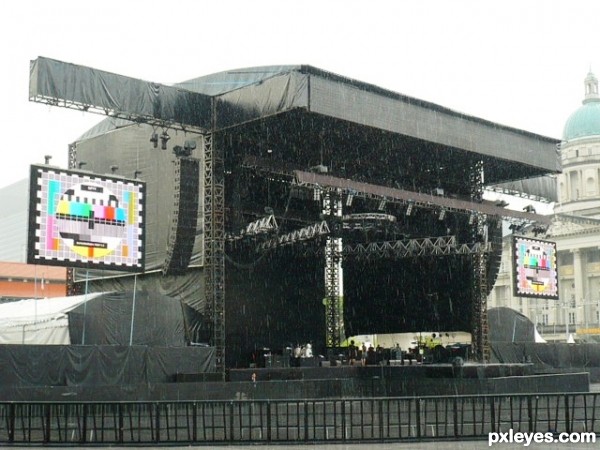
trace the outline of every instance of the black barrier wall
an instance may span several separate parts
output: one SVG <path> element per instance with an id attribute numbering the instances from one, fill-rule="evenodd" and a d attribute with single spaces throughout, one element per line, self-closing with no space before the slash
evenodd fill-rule
<path id="1" fill-rule="evenodd" d="M 159 347 L 137 346 L 107 346 L 17 345 L 1 345 L 0 350 L 0 383 L 3 388 L 13 387 L 52 386 L 114 386 L 170 382 L 177 373 L 197 373 L 214 371 L 214 349 L 201 347 Z"/>

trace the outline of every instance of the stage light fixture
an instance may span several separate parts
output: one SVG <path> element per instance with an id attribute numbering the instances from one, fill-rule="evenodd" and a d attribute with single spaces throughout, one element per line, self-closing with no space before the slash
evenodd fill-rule
<path id="1" fill-rule="evenodd" d="M 78 162 L 78 168 L 80 169 L 87 164 L 85 161 L 82 161 Z"/>
<path id="2" fill-rule="evenodd" d="M 386 205 L 386 200 L 384 199 L 382 199 L 379 204 L 378 208 L 381 212 L 382 211 L 385 209 Z"/>
<path id="3" fill-rule="evenodd" d="M 438 220 L 442 221 L 443 220 L 444 220 L 446 214 L 446 210 L 445 209 L 441 209 L 439 213 Z"/>
<path id="4" fill-rule="evenodd" d="M 160 137 L 161 143 L 161 148 L 162 150 L 166 150 L 167 148 L 167 142 L 169 141 L 170 137 L 166 131 L 163 131 L 163 132 Z"/>
<path id="5" fill-rule="evenodd" d="M 153 148 L 157 148 L 158 144 L 158 135 L 157 133 L 153 133 L 151 136 L 150 141 L 153 145 Z"/>
<path id="6" fill-rule="evenodd" d="M 138 179 L 138 176 L 142 174 L 142 171 L 138 170 L 135 170 L 134 173 L 134 179 Z"/>
<path id="7" fill-rule="evenodd" d="M 46 166 L 47 165 L 49 164 L 51 159 L 52 159 L 52 155 L 46 155 L 44 156 L 45 162 Z"/>
<path id="8" fill-rule="evenodd" d="M 116 165 L 111 165 L 110 167 L 111 173 L 115 174 L 117 171 L 119 167 Z"/>
<path id="9" fill-rule="evenodd" d="M 191 153 L 191 151 L 196 149 L 196 141 L 194 140 L 186 140 L 184 143 L 184 149 L 190 153 Z"/>
<path id="10" fill-rule="evenodd" d="M 536 214 L 536 211 L 533 205 L 530 204 L 530 205 L 525 206 L 523 209 L 523 211 L 530 213 Z"/>

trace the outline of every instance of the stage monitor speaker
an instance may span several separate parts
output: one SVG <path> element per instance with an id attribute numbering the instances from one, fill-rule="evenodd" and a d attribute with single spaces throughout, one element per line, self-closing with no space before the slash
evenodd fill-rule
<path id="1" fill-rule="evenodd" d="M 190 262 L 196 235 L 199 204 L 199 159 L 182 157 L 176 159 L 175 178 L 175 193 L 173 217 L 166 256 L 163 268 L 164 276 L 184 273 Z"/>

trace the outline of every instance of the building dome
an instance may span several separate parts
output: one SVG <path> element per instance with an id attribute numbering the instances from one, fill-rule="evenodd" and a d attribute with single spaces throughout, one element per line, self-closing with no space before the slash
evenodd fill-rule
<path id="1" fill-rule="evenodd" d="M 568 141 L 579 138 L 591 136 L 600 136 L 600 97 L 598 91 L 598 80 L 592 72 L 589 72 L 584 82 L 585 88 L 585 95 L 582 106 L 578 109 L 568 118 L 563 131 L 563 141 Z"/>

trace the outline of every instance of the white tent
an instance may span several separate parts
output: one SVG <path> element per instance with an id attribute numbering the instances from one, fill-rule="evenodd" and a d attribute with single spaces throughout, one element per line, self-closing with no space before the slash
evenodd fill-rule
<path id="1" fill-rule="evenodd" d="M 15 302 L 0 304 L 0 344 L 70 345 L 69 325 L 67 313 L 82 304 L 101 295 L 100 292 L 76 296 L 36 299 L 27 299 Z"/>
<path id="2" fill-rule="evenodd" d="M 536 343 L 547 343 L 547 342 L 540 334 L 537 329 L 538 328 L 534 328 L 534 338 Z"/>

